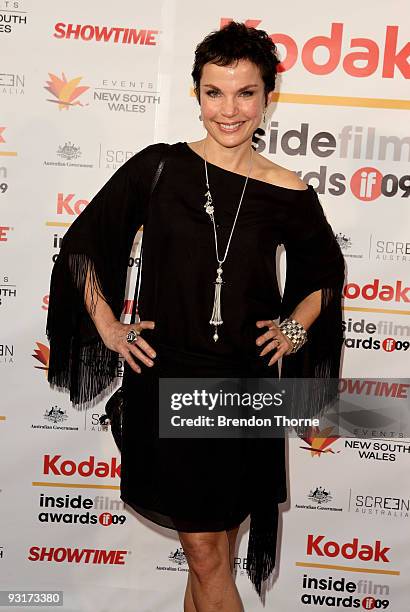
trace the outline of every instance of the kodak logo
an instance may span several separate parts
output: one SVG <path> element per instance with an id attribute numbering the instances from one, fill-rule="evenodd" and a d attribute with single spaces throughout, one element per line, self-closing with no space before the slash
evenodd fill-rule
<path id="1" fill-rule="evenodd" d="M 345 285 L 343 292 L 345 298 L 350 299 L 354 299 L 361 298 L 368 301 L 378 300 L 386 302 L 393 301 L 397 302 L 410 303 L 410 286 L 404 285 L 402 281 L 398 280 L 393 284 L 382 284 L 381 279 L 375 278 L 372 282 L 361 286 L 356 283 L 349 283 Z"/>
<path id="2" fill-rule="evenodd" d="M 121 464 L 118 464 L 115 457 L 111 458 L 110 462 L 100 461 L 96 461 L 95 457 L 90 455 L 88 459 L 77 463 L 76 461 L 68 459 L 61 460 L 61 455 L 48 455 L 44 455 L 43 472 L 46 475 L 52 474 L 58 476 L 69 476 L 78 475 L 84 477 L 88 477 L 92 476 L 101 478 L 108 477 L 112 478 L 116 477 L 120 477 Z"/>
<path id="3" fill-rule="evenodd" d="M 309 533 L 307 543 L 307 548 L 306 552 L 308 556 L 315 555 L 322 557 L 330 557 L 332 558 L 340 556 L 349 560 L 358 558 L 363 561 L 390 562 L 387 554 L 390 549 L 389 547 L 381 547 L 381 540 L 376 540 L 373 545 L 365 544 L 359 544 L 358 538 L 354 538 L 351 542 L 340 544 L 331 540 L 325 541 L 325 536 L 321 535 L 315 536 Z"/>
<path id="4" fill-rule="evenodd" d="M 89 203 L 89 201 L 84 199 L 75 199 L 75 194 L 71 193 L 72 194 L 65 195 L 60 192 L 57 195 L 57 214 L 79 215 Z"/>

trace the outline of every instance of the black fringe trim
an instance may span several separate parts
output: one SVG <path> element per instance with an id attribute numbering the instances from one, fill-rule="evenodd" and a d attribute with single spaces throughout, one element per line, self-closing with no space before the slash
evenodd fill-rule
<path id="1" fill-rule="evenodd" d="M 248 542 L 246 572 L 261 600 L 263 599 L 262 588 L 262 584 L 268 578 L 275 568 L 278 525 L 278 504 L 274 502 L 268 508 L 258 509 L 251 512 L 250 527 Z"/>
<path id="2" fill-rule="evenodd" d="M 68 266 L 71 274 L 71 278 L 78 292 L 79 298 L 82 302 L 84 300 L 86 284 L 88 278 L 88 289 L 90 297 L 90 311 L 93 316 L 95 314 L 96 304 L 100 298 L 106 301 L 94 263 L 87 254 L 68 254 Z"/>
<path id="3" fill-rule="evenodd" d="M 325 287 L 321 289 L 321 313 L 308 331 L 308 341 L 298 352 L 284 357 L 282 365 L 281 377 L 285 378 L 306 379 L 304 384 L 295 383 L 287 397 L 291 407 L 290 412 L 292 418 L 321 418 L 332 408 L 338 397 L 340 360 L 343 338 L 341 302 L 341 289 L 338 285 L 334 287 Z M 306 434 L 307 427 L 296 427 L 295 430 L 299 436 Z"/>
<path id="4" fill-rule="evenodd" d="M 50 299 L 46 331 L 50 346 L 50 354 L 48 378 L 51 387 L 70 390 L 70 400 L 77 409 L 85 410 L 99 402 L 98 396 L 113 383 L 116 378 L 119 356 L 105 346 L 97 331 L 90 315 L 85 307 L 84 298 L 87 279 L 91 305 L 90 310 L 91 314 L 95 313 L 97 298 L 109 302 L 104 293 L 94 262 L 87 254 L 66 254 L 61 251 L 52 273 L 50 292 Z"/>

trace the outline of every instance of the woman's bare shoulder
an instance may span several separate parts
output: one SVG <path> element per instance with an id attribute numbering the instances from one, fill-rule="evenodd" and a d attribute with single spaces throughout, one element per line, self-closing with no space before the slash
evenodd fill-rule
<path id="1" fill-rule="evenodd" d="M 307 184 L 293 171 L 286 168 L 269 160 L 265 157 L 257 153 L 256 154 L 256 163 L 254 166 L 254 171 L 252 174 L 255 178 L 272 184 L 291 189 L 300 190 L 304 190 L 308 188 Z"/>

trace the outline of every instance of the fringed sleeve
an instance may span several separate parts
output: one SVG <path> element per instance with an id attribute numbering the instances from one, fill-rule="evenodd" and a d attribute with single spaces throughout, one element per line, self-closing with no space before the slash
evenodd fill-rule
<path id="1" fill-rule="evenodd" d="M 306 386 L 294 385 L 291 409 L 292 416 L 300 418 L 309 418 L 321 416 L 337 395 L 338 380 L 343 342 L 342 313 L 342 293 L 345 271 L 343 255 L 314 188 L 310 185 L 308 191 L 298 199 L 286 225 L 283 243 L 286 251 L 286 278 L 280 313 L 280 321 L 290 316 L 297 305 L 310 294 L 321 289 L 321 310 L 318 317 L 308 330 L 308 341 L 298 352 L 285 356 L 282 361 L 281 377 L 311 379 Z M 304 428 L 299 428 L 298 433 L 302 432 Z"/>
<path id="2" fill-rule="evenodd" d="M 321 289 L 321 312 L 308 331 L 308 341 L 297 353 L 285 356 L 282 361 L 281 378 L 310 379 L 308 385 L 301 386 L 300 381 L 286 387 L 292 417 L 310 418 L 322 415 L 337 395 L 339 369 L 343 339 L 341 299 L 344 280 L 344 260 L 340 249 L 314 189 L 310 185 L 308 190 L 299 193 L 287 203 L 288 209 L 283 220 L 283 241 L 286 251 L 286 278 L 280 313 L 280 321 L 290 316 L 298 304 L 311 293 Z M 251 513 L 247 555 L 247 573 L 262 601 L 264 596 L 262 586 L 274 569 L 276 558 L 276 544 L 278 524 L 278 505 L 276 501 L 265 500 L 263 504 L 255 508 Z M 294 427 L 300 436 L 307 432 L 307 427 Z"/>
<path id="3" fill-rule="evenodd" d="M 49 305 L 46 330 L 50 345 L 48 380 L 51 386 L 69 390 L 71 403 L 81 409 L 88 407 L 99 394 L 113 382 L 118 364 L 118 354 L 108 349 L 102 341 L 84 303 L 84 292 L 88 277 L 92 309 L 98 296 L 109 304 L 116 318 L 120 318 L 122 312 L 130 251 L 136 233 L 144 222 L 147 213 L 150 187 L 155 171 L 167 145 L 160 143 L 143 149 L 120 167 L 96 195 L 67 231 L 62 241 L 61 249 L 51 275 Z"/>

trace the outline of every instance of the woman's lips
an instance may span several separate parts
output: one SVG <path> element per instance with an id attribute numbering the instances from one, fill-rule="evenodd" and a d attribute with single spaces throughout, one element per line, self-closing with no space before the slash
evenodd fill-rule
<path id="1" fill-rule="evenodd" d="M 239 122 L 223 123 L 217 122 L 219 129 L 225 133 L 233 133 L 238 131 L 242 126 L 244 122 L 245 121 L 241 121 Z"/>

